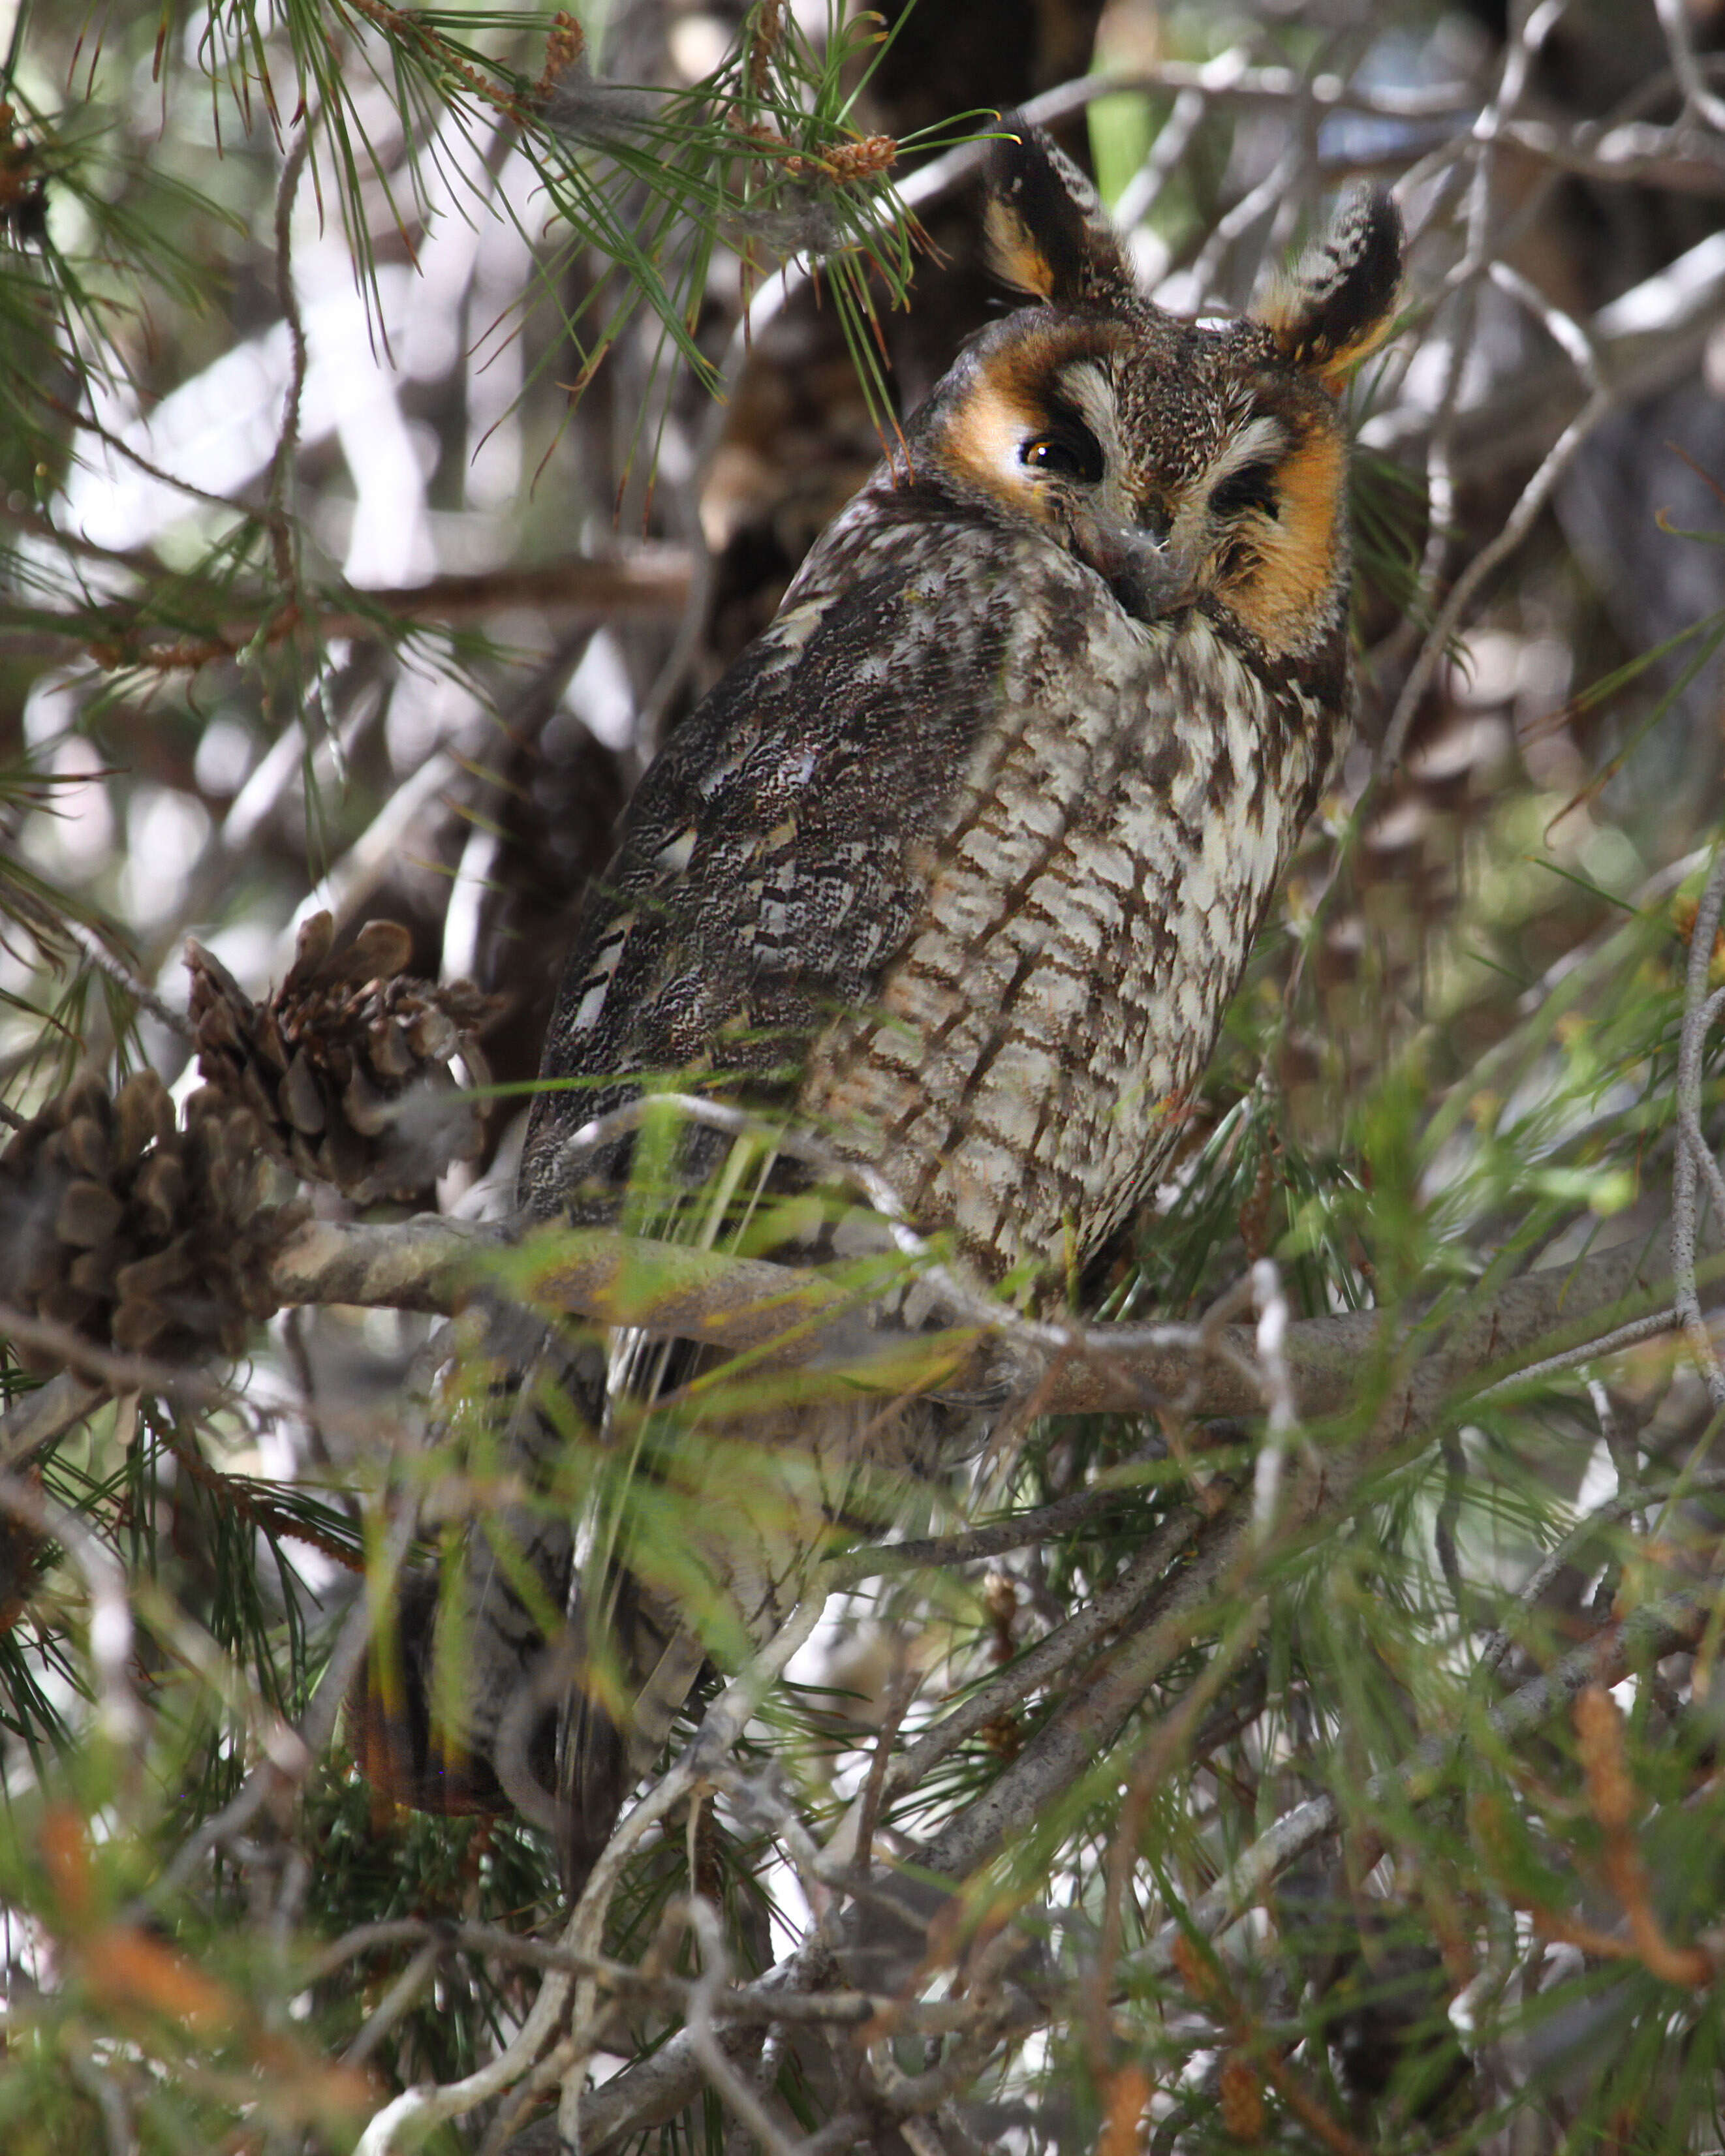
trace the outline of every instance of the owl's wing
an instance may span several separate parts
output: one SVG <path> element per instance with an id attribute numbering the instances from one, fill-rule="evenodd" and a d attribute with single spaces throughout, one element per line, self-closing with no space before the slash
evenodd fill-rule
<path id="1" fill-rule="evenodd" d="M 861 562 L 837 532 L 811 562 L 773 625 L 682 726 L 647 772 L 627 814 L 619 851 L 587 905 L 547 1037 L 544 1075 L 586 1082 L 538 1098 L 520 1176 L 523 1210 L 545 1217 L 566 1208 L 576 1182 L 615 1185 L 627 1174 L 629 1142 L 568 1164 L 562 1142 L 584 1122 L 630 1097 L 636 1076 L 698 1068 L 747 1080 L 751 1101 L 788 1099 L 814 1035 L 838 1013 L 865 1005 L 922 906 L 930 865 L 964 787 L 1013 619 L 1015 584 L 1011 574 L 954 578 L 948 526 L 894 495 L 870 520 Z M 566 1877 L 578 1882 L 610 1832 L 626 1789 L 666 1732 L 704 1654 L 670 1599 L 624 1568 L 605 1586 L 606 1635 L 634 1697 L 627 1727 L 588 1686 L 570 1692 L 559 1743 L 558 1835 Z M 820 1541 L 819 1518 L 791 1514 L 769 1478 L 764 1527 L 752 1517 L 747 1486 L 732 1480 L 710 1509 L 720 1533 L 702 1558 L 751 1625 L 770 1626 L 799 1590 L 801 1558 Z M 592 1350 L 574 1383 L 580 1411 L 597 1427 L 612 1375 Z M 469 1748 L 490 1757 L 495 1708 L 471 1711 Z M 814 1452 L 855 1450 L 844 1424 L 825 1423 Z M 471 1606 L 508 1599 L 473 1569 Z"/>
<path id="2" fill-rule="evenodd" d="M 564 1198 L 558 1147 L 569 1132 L 631 1096 L 630 1075 L 701 1069 L 752 1077 L 754 1099 L 795 1078 L 813 1036 L 829 1019 L 866 1003 L 884 965 L 903 941 L 920 905 L 929 860 L 962 790 L 1012 622 L 1014 581 L 1006 559 L 991 576 L 977 559 L 976 529 L 965 530 L 969 573 L 957 577 L 941 526 L 930 521 L 894 521 L 901 547 L 883 549 L 876 531 L 868 572 L 845 583 L 842 560 L 804 583 L 769 631 L 678 732 L 647 773 L 628 811 L 620 850 L 590 901 L 569 960 L 547 1041 L 545 1076 L 593 1081 L 540 1096 L 530 1129 L 521 1178 L 523 1206 L 544 1216 Z M 581 1173 L 621 1173 L 623 1150 Z"/>

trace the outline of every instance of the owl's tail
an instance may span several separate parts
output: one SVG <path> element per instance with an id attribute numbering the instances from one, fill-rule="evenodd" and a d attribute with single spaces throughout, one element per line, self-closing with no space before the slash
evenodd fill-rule
<path id="1" fill-rule="evenodd" d="M 529 1314 L 500 1301 L 483 1309 L 481 1348 L 455 1363 L 446 1342 L 430 1440 L 454 1455 L 442 1486 L 464 1501 L 446 1509 L 449 1561 L 408 1571 L 349 1699 L 349 1722 L 359 1767 L 382 1795 L 407 1808 L 446 1815 L 518 1813 L 555 1837 L 566 1892 L 578 1894 L 632 1788 L 658 1759 L 706 1661 L 709 1635 L 745 1654 L 792 1606 L 827 1528 L 834 1485 L 817 1471 L 802 1418 L 671 1430 L 656 1460 L 642 1437 L 654 1397 L 692 1373 L 702 1350 L 655 1351 L 608 1420 L 605 1400 L 618 1377 L 598 1341 L 569 1343 Z M 593 1463 L 616 1471 L 608 1526 L 577 1538 L 577 1519 L 593 1516 Z M 656 1538 L 633 1529 L 634 1508 L 660 1522 Z"/>
<path id="2" fill-rule="evenodd" d="M 953 1430 L 977 1414 L 828 1389 L 799 1402 L 742 1389 L 723 1405 L 689 1380 L 706 1372 L 713 1352 L 678 1343 L 628 1361 L 591 1340 L 571 1345 L 526 1313 L 500 1306 L 485 1313 L 485 1379 L 444 1389 L 443 1440 L 459 1453 L 446 1485 L 467 1500 L 449 1519 L 449 1562 L 410 1574 L 352 1697 L 356 1750 L 367 1776 L 398 1804 L 442 1813 L 516 1811 L 555 1836 L 567 1892 L 577 1894 L 612 1833 L 630 1789 L 655 1765 L 707 1659 L 739 1665 L 791 1615 L 838 1522 L 855 1527 L 902 1512 L 906 1480 L 962 1455 Z"/>
<path id="3" fill-rule="evenodd" d="M 627 1704 L 663 1650 L 632 1581 L 621 1573 L 608 1586 L 603 1680 L 588 1667 L 590 1630 L 574 1589 L 575 1508 L 563 1471 L 572 1437 L 600 1431 L 606 1384 L 605 1354 L 597 1343 L 559 1343 L 536 1318 L 500 1301 L 483 1307 L 480 1348 L 456 1363 L 450 1332 L 439 1336 L 430 1443 L 456 1453 L 445 1486 L 460 1489 L 474 1517 L 448 1518 L 452 1561 L 408 1570 L 348 1698 L 348 1720 L 357 1764 L 380 1795 L 403 1807 L 446 1815 L 516 1812 L 555 1835 L 567 1887 L 576 1892 L 612 1830 L 638 1767 L 641 1748 L 626 1734 Z"/>

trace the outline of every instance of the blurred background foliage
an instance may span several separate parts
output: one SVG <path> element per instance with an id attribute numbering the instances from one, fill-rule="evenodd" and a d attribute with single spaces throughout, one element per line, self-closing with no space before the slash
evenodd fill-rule
<path id="1" fill-rule="evenodd" d="M 1194 1316 L 1269 1255 L 1297 1315 L 1477 1306 L 1517 1270 L 1668 1235 L 1687 941 L 1719 808 L 1725 577 L 1725 16 L 1710 0 L 1430 1 L 894 0 L 882 9 L 631 0 L 583 14 L 349 0 L 13 0 L 0 130 L 0 1098 L 18 1123 L 82 1068 L 191 1086 L 185 939 L 260 997 L 322 909 L 341 948 L 372 917 L 402 924 L 407 972 L 501 998 L 483 1038 L 495 1092 L 480 1146 L 436 1183 L 359 1209 L 498 1215 L 570 922 L 644 760 L 770 617 L 803 552 L 969 334 L 1004 303 L 978 257 L 971 142 L 993 111 L 1027 102 L 1097 174 L 1158 297 L 1181 310 L 1240 305 L 1350 178 L 1394 182 L 1414 239 L 1406 332 L 1354 389 L 1362 724 L 1251 968 L 1168 1188 L 1079 1286 L 1099 1317 Z M 927 1983 L 954 1996 L 1009 1911 L 1027 1939 L 1036 2015 L 957 2064 L 918 2142 L 886 2118 L 860 2147 L 1702 2150 L 1722 2131 L 1718 1990 L 1717 1414 L 1669 1333 L 1581 1368 L 1473 1370 L 1317 1539 L 1285 1537 L 1235 1578 L 1113 1741 L 1015 1835 Z M 340 1734 L 308 1774 L 288 1754 L 336 1626 L 383 1548 L 391 1476 L 438 1482 L 403 1405 L 421 1319 L 331 1306 L 255 1327 L 243 1358 L 141 1389 L 120 1380 L 51 1448 L 10 1450 L 0 1551 L 0 1900 L 5 1904 L 0 2137 L 18 2150 L 343 2149 L 393 2091 L 471 2072 L 522 2023 L 537 1977 L 480 1927 L 549 1933 L 557 1889 L 542 1838 L 510 1816 L 434 1820 L 392 1810 L 357 1778 Z M 894 1570 L 842 1599 L 746 1750 L 778 1761 L 817 1836 L 856 1793 L 892 1716 L 901 1748 L 1118 1585 L 1189 1502 L 1251 1478 L 1262 1423 L 1159 1414 L 1044 1417 L 985 1491 L 993 1512 L 1096 1495 L 1081 1520 L 997 1558 Z M 779 1830 L 733 1802 L 644 1849 L 611 1912 L 610 1953 L 693 1973 L 666 1910 L 693 1883 L 722 1905 L 736 1969 L 763 1969 L 803 1936 L 809 1916 Z M 1100 1660 L 1008 1702 L 882 1804 L 880 1845 L 907 1853 L 964 1818 Z M 1702 1615 L 1600 1709 L 1492 1724 L 1543 1669 L 1684 1589 Z M 1340 1816 L 1219 1948 L 1178 1926 L 1233 1857 L 1320 1794 Z M 794 2044 L 762 2069 L 787 2120 L 817 2136 L 832 2102 Z M 660 2146 L 741 2146 L 711 2094 L 639 2130 Z M 218 1835 L 221 1810 L 275 1745 L 292 1771 L 280 1799 Z M 1342 1450 L 1368 1428 L 1392 1375 L 1366 1358 L 1354 1406 L 1314 1433 Z M 653 1999 L 607 2026 L 604 2071 L 666 2034 Z M 20 1414 L 53 1358 L 18 1330 L 0 1383 Z M 490 2148 L 514 2131 L 495 2101 L 433 2145 Z M 123 1684 L 100 1661 L 116 1596 L 134 1626 Z M 939 2041 L 903 2038 L 894 2071 L 938 2066 Z"/>

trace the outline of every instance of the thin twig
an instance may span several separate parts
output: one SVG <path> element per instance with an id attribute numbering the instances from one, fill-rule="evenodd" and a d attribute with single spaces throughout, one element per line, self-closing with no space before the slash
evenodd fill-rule
<path id="1" fill-rule="evenodd" d="M 289 508 L 294 466 L 300 443 L 301 407 L 309 362 L 309 349 L 292 264 L 292 212 L 315 133 L 314 116 L 305 115 L 286 156 L 277 188 L 274 219 L 275 292 L 290 341 L 290 372 L 266 494 L 268 521 L 281 598 L 297 600 L 300 573 L 295 541 L 298 526 Z"/>
<path id="2" fill-rule="evenodd" d="M 1556 1374 L 1606 1359 L 1629 1348 L 1679 1329 L 1681 1321 L 1676 1310 L 1667 1308 L 1614 1328 L 1601 1336 L 1527 1364 L 1476 1394 L 1476 1403 L 1483 1404 L 1505 1394 L 1517 1394 Z"/>
<path id="3" fill-rule="evenodd" d="M 1399 697 L 1376 761 L 1378 771 L 1391 771 L 1399 761 L 1405 739 L 1427 690 L 1461 622 L 1486 579 L 1524 542 L 1588 437 L 1615 407 L 1614 393 L 1604 388 L 1592 393 L 1580 413 L 1570 421 L 1523 488 L 1500 531 L 1470 559 L 1440 608 Z"/>
<path id="4" fill-rule="evenodd" d="M 413 2007 L 434 1978 L 445 1952 L 442 1941 L 432 1938 L 422 1945 L 385 1993 L 341 2057 L 344 2066 L 357 2066 L 372 2056 L 395 2025 Z"/>
<path id="5" fill-rule="evenodd" d="M 1691 33 L 1691 26 L 1684 0 L 1656 0 L 1656 13 L 1686 105 L 1695 112 L 1717 132 L 1725 132 L 1725 101 L 1711 91 L 1702 74 Z"/>
<path id="6" fill-rule="evenodd" d="M 1725 1409 L 1725 1373 L 1701 1310 L 1696 1267 L 1698 1218 L 1697 1168 L 1702 1151 L 1699 1127 L 1706 1032 L 1716 1002 L 1708 993 L 1711 968 L 1725 896 L 1725 848 L 1716 857 L 1700 900 L 1691 936 L 1676 1086 L 1681 1136 L 1673 1164 L 1671 1244 L 1672 1272 L 1676 1286 L 1676 1301 L 1686 1337 L 1716 1411 Z"/>
<path id="7" fill-rule="evenodd" d="M 948 1570 L 1058 1537 L 1079 1525 L 1114 1509 L 1144 1501 L 1146 1484 L 1132 1478 L 1133 1463 L 1130 1459 L 1108 1470 L 1109 1479 L 1074 1492 L 1067 1496 L 948 1537 L 870 1544 L 852 1549 L 834 1561 L 831 1578 L 841 1588 L 872 1578 L 912 1568 Z"/>
<path id="8" fill-rule="evenodd" d="M 892 1749 L 917 1687 L 919 1674 L 909 1659 L 902 1635 L 897 1640 L 895 1663 L 886 1691 L 859 1807 L 854 1866 L 859 1876 L 866 1876 L 871 1864 L 873 1840 L 879 1818 Z"/>
<path id="9" fill-rule="evenodd" d="M 664 620 L 685 610 L 696 588 L 689 549 L 668 543 L 644 543 L 612 555 L 586 555 L 539 564 L 475 572 L 449 572 L 414 585 L 357 590 L 326 583 L 305 588 L 296 617 L 266 605 L 256 594 L 234 595 L 230 610 L 184 631 L 141 620 L 126 607 L 91 608 L 59 624 L 43 622 L 41 608 L 31 608 L 9 627 L 8 608 L 0 604 L 0 654 L 61 659 L 70 647 L 116 642 L 114 663 L 162 672 L 189 670 L 238 655 L 262 638 L 279 639 L 302 626 L 324 641 L 413 636 L 424 624 L 456 628 L 491 622 L 515 609 L 526 609 L 559 622 Z"/>
<path id="10" fill-rule="evenodd" d="M 87 962 L 121 988 L 131 998 L 178 1039 L 189 1041 L 193 1032 L 186 1014 L 172 1008 L 91 930 L 69 916 L 61 923 L 67 936 L 83 953 Z"/>
<path id="11" fill-rule="evenodd" d="M 700 1943 L 702 1973 L 689 1993 L 685 2021 L 696 2056 L 708 2081 L 728 2108 L 748 2127 L 770 2156 L 804 2156 L 806 2143 L 787 2134 L 724 2051 L 714 2028 L 713 2005 L 730 1973 L 718 1914 L 703 1897 L 692 1894 L 683 1905 L 686 1919 Z"/>

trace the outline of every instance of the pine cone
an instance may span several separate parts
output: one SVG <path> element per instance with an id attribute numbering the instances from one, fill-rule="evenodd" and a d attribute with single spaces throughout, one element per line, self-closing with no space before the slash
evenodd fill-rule
<path id="1" fill-rule="evenodd" d="M 203 1075 L 213 1086 L 258 1116 L 269 1147 L 303 1177 L 335 1184 L 357 1204 L 418 1195 L 454 1161 L 475 1158 L 483 1142 L 482 1109 L 459 1094 L 448 1060 L 458 1050 L 475 1086 L 490 1081 L 475 1037 L 503 1007 L 464 981 L 443 987 L 403 973 L 411 947 L 408 930 L 388 921 L 367 922 L 351 945 L 332 957 L 333 920 L 320 911 L 300 928 L 294 964 L 270 1001 L 254 1005 L 217 960 L 195 943 L 189 944 L 190 1009 Z"/>
<path id="2" fill-rule="evenodd" d="M 13 1135 L 0 1154 L 0 1301 L 74 1329 L 99 1345 L 170 1361 L 241 1353 L 249 1322 L 274 1313 L 267 1270 L 273 1250 L 310 1213 L 304 1201 L 281 1202 L 278 1178 L 264 1156 L 256 1119 L 206 1087 L 188 1098 L 180 1125 L 161 1078 L 147 1070 L 128 1078 L 112 1097 L 99 1079 L 86 1075 Z M 61 1359 L 21 1342 L 25 1363 L 53 1369 Z"/>

